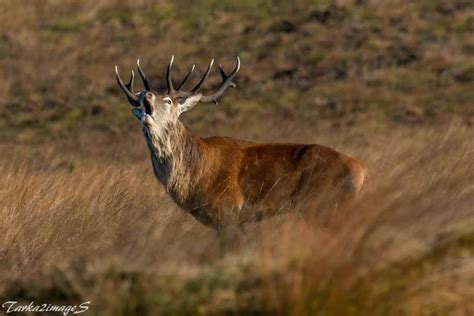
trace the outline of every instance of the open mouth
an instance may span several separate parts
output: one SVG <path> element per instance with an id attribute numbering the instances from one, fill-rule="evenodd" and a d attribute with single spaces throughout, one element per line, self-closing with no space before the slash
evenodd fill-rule
<path id="1" fill-rule="evenodd" d="M 140 109 L 142 113 L 141 118 L 142 123 L 146 126 L 147 124 L 151 124 L 151 121 L 153 121 L 152 112 L 152 108 L 150 103 L 145 100 L 144 101 L 142 104 L 142 108 Z"/>
<path id="2" fill-rule="evenodd" d="M 152 124 L 153 118 L 152 116 L 146 113 L 142 113 L 142 115 L 140 119 L 144 127 L 148 127 Z"/>
<path id="3" fill-rule="evenodd" d="M 146 102 L 143 102 L 145 113 L 151 115 L 152 113 L 151 107 L 149 103 L 150 102 L 144 101 Z"/>

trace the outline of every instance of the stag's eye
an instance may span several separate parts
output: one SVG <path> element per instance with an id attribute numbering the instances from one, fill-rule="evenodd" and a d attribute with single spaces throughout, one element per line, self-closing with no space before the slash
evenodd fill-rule
<path id="1" fill-rule="evenodd" d="M 163 99 L 164 103 L 168 105 L 171 105 L 172 103 L 172 102 L 171 98 L 167 97 Z"/>

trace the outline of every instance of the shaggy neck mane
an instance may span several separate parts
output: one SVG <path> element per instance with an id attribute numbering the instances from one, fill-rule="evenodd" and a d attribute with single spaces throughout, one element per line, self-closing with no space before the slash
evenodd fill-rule
<path id="1" fill-rule="evenodd" d="M 193 187 L 193 181 L 196 182 L 202 169 L 201 167 L 202 159 L 202 146 L 199 138 L 191 133 L 180 121 L 166 123 L 160 130 L 145 128 L 143 130 L 151 156 L 152 163 L 155 175 L 164 186 L 169 194 L 178 202 L 183 202 L 188 196 Z"/>

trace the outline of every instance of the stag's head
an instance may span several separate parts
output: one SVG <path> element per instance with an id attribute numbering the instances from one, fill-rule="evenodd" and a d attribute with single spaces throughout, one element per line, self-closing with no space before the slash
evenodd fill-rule
<path id="1" fill-rule="evenodd" d="M 214 60 L 211 61 L 204 74 L 196 85 L 190 90 L 183 90 L 183 88 L 189 80 L 195 68 L 194 64 L 187 74 L 175 89 L 171 76 L 171 72 L 174 58 L 173 56 L 167 68 L 166 76 L 167 90 L 165 93 L 156 93 L 152 91 L 148 80 L 144 72 L 141 68 L 137 59 L 137 69 L 144 85 L 144 90 L 135 94 L 133 90 L 134 73 L 133 69 L 128 83 L 124 84 L 118 72 L 118 67 L 115 68 L 117 82 L 122 90 L 125 94 L 130 105 L 134 107 L 132 113 L 143 123 L 144 127 L 151 128 L 159 128 L 171 122 L 176 122 L 181 114 L 192 109 L 199 102 L 203 102 L 207 103 L 212 102 L 217 104 L 217 99 L 224 94 L 228 87 L 235 87 L 233 80 L 240 68 L 240 60 L 237 56 L 236 64 L 232 72 L 228 76 L 224 71 L 221 65 L 219 66 L 222 79 L 222 83 L 214 94 L 206 96 L 199 92 L 210 73 Z"/>

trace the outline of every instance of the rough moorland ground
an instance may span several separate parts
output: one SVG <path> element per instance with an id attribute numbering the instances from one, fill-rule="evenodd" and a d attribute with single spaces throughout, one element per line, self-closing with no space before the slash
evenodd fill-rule
<path id="1" fill-rule="evenodd" d="M 238 80 L 238 89 L 229 93 L 219 110 L 211 105 L 203 105 L 187 118 L 192 127 L 202 132 L 228 132 L 234 126 L 251 126 L 263 118 L 276 117 L 294 120 L 309 126 L 324 122 L 337 127 L 365 123 L 370 120 L 386 120 L 402 124 L 441 123 L 456 117 L 466 124 L 472 124 L 474 114 L 472 109 L 474 73 L 474 22 L 472 1 L 461 0 L 451 1 L 258 1 L 127 1 L 98 0 L 94 1 L 21 1 L 1 1 L 0 6 L 0 66 L 2 77 L 0 84 L 0 127 L 2 138 L 12 137 L 27 140 L 38 134 L 59 136 L 91 129 L 114 131 L 126 130 L 131 124 L 123 97 L 116 86 L 113 75 L 114 65 L 119 65 L 125 78 L 137 58 L 141 59 L 155 89 L 163 91 L 165 66 L 173 53 L 175 57 L 176 80 L 195 62 L 201 72 L 212 56 L 229 69 L 236 54 L 242 58 L 242 68 Z M 210 81 L 209 89 L 217 85 L 219 78 L 216 71 Z"/>

